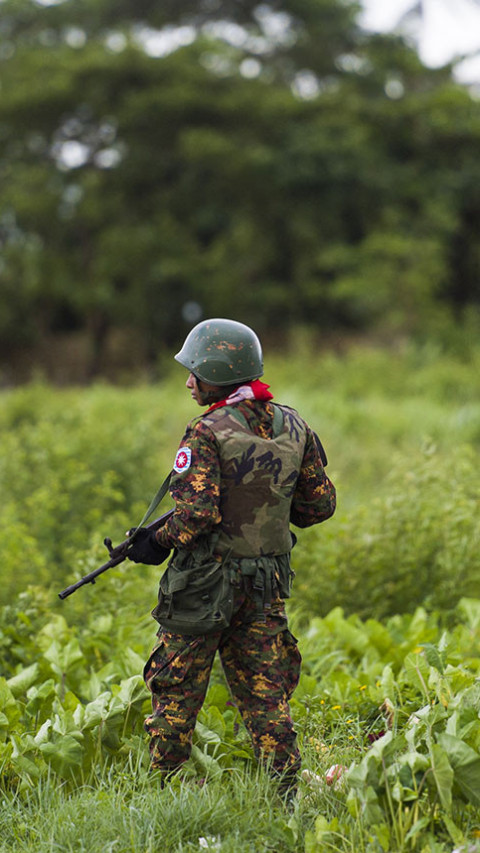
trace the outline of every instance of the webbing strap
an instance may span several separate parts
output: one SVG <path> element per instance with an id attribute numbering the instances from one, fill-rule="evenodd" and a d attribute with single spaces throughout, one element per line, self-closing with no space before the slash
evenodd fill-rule
<path id="1" fill-rule="evenodd" d="M 283 430 L 284 420 L 283 413 L 279 407 L 273 404 L 273 411 L 274 409 L 273 418 L 273 437 L 276 438 L 280 435 Z"/>
<path id="2" fill-rule="evenodd" d="M 154 496 L 143 517 L 135 530 L 143 526 L 164 498 L 169 488 L 172 472 L 170 472 L 162 483 Z"/>

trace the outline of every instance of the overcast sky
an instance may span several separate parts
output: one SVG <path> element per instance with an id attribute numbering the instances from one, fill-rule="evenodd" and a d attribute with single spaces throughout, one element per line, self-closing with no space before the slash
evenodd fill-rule
<path id="1" fill-rule="evenodd" d="M 442 65 L 456 55 L 476 51 L 480 52 L 480 0 L 423 0 L 423 24 L 416 32 L 418 39 L 420 56 L 425 64 L 433 67 Z M 362 25 L 374 30 L 391 31 L 403 15 L 415 5 L 415 0 L 361 0 L 364 10 L 361 20 Z M 462 81 L 480 83 L 480 56 L 464 62 L 458 70 L 458 76 Z"/>

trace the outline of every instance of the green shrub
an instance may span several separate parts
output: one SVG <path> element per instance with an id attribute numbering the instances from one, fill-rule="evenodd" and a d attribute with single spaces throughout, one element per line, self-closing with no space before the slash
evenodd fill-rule
<path id="1" fill-rule="evenodd" d="M 301 539 L 294 553 L 294 562 L 298 576 L 294 589 L 297 599 L 308 601 L 308 612 L 325 614 L 337 605 L 351 613 L 356 612 L 364 618 L 381 618 L 397 613 L 412 612 L 420 603 L 429 609 L 450 611 L 462 596 L 476 596 L 480 587 L 480 516 L 478 512 L 480 489 L 480 471 L 475 453 L 471 447 L 454 448 L 447 454 L 432 445 L 414 455 L 396 454 L 380 496 L 345 512 L 341 508 L 332 521 L 311 531 Z"/>

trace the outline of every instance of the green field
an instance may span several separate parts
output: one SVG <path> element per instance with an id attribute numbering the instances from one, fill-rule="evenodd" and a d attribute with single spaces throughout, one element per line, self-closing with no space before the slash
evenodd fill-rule
<path id="1" fill-rule="evenodd" d="M 362 346 L 339 355 L 312 353 L 306 342 L 298 342 L 296 357 L 267 359 L 265 378 L 279 401 L 296 407 L 322 437 L 329 459 L 328 473 L 338 488 L 338 512 L 325 524 L 300 533 L 293 560 L 296 576 L 289 612 L 304 660 L 302 679 L 292 704 L 306 768 L 322 778 L 333 763 L 347 764 L 349 772 L 338 787 L 301 783 L 299 798 L 288 812 L 266 775 L 254 763 L 248 742 L 217 668 L 198 724 L 192 758 L 185 777 L 162 791 L 147 774 L 147 750 L 141 722 L 150 704 L 140 675 L 156 631 L 149 613 L 156 599 L 157 569 L 123 564 L 61 602 L 56 593 L 106 560 L 103 536 L 119 541 L 142 516 L 146 505 L 170 467 L 186 421 L 198 413 L 184 387 L 185 373 L 175 366 L 158 384 L 57 389 L 40 382 L 1 392 L 1 446 L 0 639 L 3 667 L 0 681 L 1 851 L 172 851 L 327 851 L 480 851 L 480 522 L 479 518 L 480 350 L 454 359 L 431 348 L 390 351 Z"/>

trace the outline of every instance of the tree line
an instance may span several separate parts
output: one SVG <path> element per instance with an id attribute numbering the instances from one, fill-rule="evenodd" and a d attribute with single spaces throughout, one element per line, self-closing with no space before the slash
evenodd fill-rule
<path id="1" fill-rule="evenodd" d="M 16 352 L 41 353 L 41 345 L 60 335 L 81 333 L 88 342 L 88 372 L 96 374 L 111 336 L 137 342 L 143 360 L 153 362 L 164 347 L 176 346 L 192 324 L 202 317 L 228 315 L 252 324 L 260 333 L 281 335 L 294 326 L 308 326 L 319 334 L 330 330 L 425 336 L 477 315 L 480 298 L 480 249 L 476 238 L 480 211 L 480 105 L 467 88 L 455 82 L 450 64 L 437 70 L 425 68 L 413 47 L 400 36 L 368 34 L 357 25 L 358 5 L 340 0 L 289 0 L 265 3 L 201 0 L 155 3 L 150 0 L 73 0 L 41 5 L 33 0 L 3 0 L 0 63 L 0 245 L 0 336 L 3 363 Z"/>

